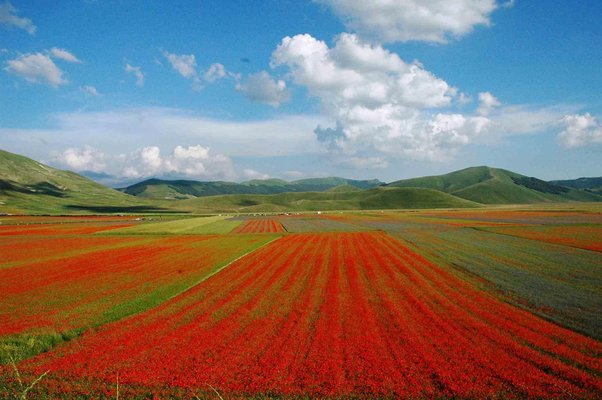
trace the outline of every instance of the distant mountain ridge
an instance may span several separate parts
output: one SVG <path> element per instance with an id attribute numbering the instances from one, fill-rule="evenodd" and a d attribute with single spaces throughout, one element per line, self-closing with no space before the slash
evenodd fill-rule
<path id="1" fill-rule="evenodd" d="M 370 189 L 381 185 L 384 183 L 376 179 L 370 180 L 357 180 L 334 177 L 326 178 L 312 178 L 297 180 L 290 182 L 280 179 L 252 180 L 240 183 L 220 181 L 208 182 L 189 180 L 175 180 L 149 179 L 118 190 L 134 196 L 152 199 L 170 199 L 177 200 L 218 195 L 237 194 L 275 194 L 291 192 L 324 192 L 340 186 L 350 186 L 359 189 Z"/>
<path id="2" fill-rule="evenodd" d="M 550 181 L 550 183 L 561 186 L 574 188 L 581 189 L 592 192 L 602 195 L 602 177 L 583 177 L 578 179 L 568 180 L 560 180 Z"/>
<path id="3" fill-rule="evenodd" d="M 437 208 L 474 208 L 482 205 L 437 190 L 420 188 L 404 188 L 379 186 L 371 189 L 343 190 L 334 190 L 323 192 L 290 192 L 268 195 L 244 194 L 200 197 L 174 202 L 174 206 L 184 211 L 193 212 L 245 213 L 266 212 L 348 210 L 416 209 Z"/>
<path id="4" fill-rule="evenodd" d="M 464 199 L 483 204 L 523 204 L 547 202 L 586 201 L 602 201 L 602 196 L 591 192 L 555 184 L 502 169 L 481 166 L 479 167 L 472 167 L 442 175 L 400 180 L 389 184 L 389 186 L 400 187 L 428 188 L 442 191 Z"/>
<path id="5" fill-rule="evenodd" d="M 53 168 L 23 156 L 0 150 L 0 214 L 17 213 L 50 214 L 95 213 L 137 213 L 154 212 L 163 213 L 182 212 L 205 213 L 234 212 L 269 212 L 333 210 L 448 208 L 478 207 L 484 204 L 520 204 L 575 201 L 594 202 L 602 201 L 602 196 L 598 191 L 602 178 L 582 178 L 575 180 L 548 182 L 502 169 L 483 166 L 468 168 L 442 175 L 402 180 L 386 184 L 378 180 L 357 180 L 333 177 L 304 179 L 288 182 L 280 179 L 254 180 L 241 183 L 150 179 L 122 189 L 125 193 L 109 188 L 73 172 Z"/>

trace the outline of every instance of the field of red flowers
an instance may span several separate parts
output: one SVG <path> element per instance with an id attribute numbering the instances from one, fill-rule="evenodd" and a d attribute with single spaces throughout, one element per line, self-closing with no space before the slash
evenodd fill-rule
<path id="1" fill-rule="evenodd" d="M 62 332 L 96 325 L 126 316 L 157 304 L 197 283 L 223 265 L 271 239 L 245 235 L 233 236 L 175 236 L 171 237 L 135 236 L 94 236 L 81 232 L 99 232 L 99 226 L 84 224 L 69 224 L 68 230 L 61 224 L 8 226 L 19 231 L 10 236 L 0 236 L 0 336 L 33 333 Z"/>
<path id="2" fill-rule="evenodd" d="M 494 232 L 535 240 L 574 247 L 593 251 L 602 252 L 602 225 L 577 225 L 547 226 L 514 227 L 506 227 L 493 229 L 489 229 Z"/>
<path id="3" fill-rule="evenodd" d="M 42 396 L 116 396 L 116 381 L 122 397 L 146 397 L 176 394 L 186 397 L 213 395 L 213 388 L 226 397 L 263 396 L 454 398 L 601 398 L 602 394 L 602 344 L 510 305 L 478 289 L 460 277 L 432 263 L 383 231 L 350 233 L 294 234 L 285 236 L 235 262 L 227 268 L 188 291 L 151 310 L 105 326 L 77 340 L 22 363 L 19 368 L 29 377 L 50 371 L 33 393 Z"/>
<path id="4" fill-rule="evenodd" d="M 235 229 L 232 233 L 281 233 L 285 231 L 281 223 L 273 219 L 253 219 L 246 222 Z"/>

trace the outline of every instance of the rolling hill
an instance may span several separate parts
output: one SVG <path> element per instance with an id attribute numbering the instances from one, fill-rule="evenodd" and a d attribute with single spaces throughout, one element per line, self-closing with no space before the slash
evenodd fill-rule
<path id="1" fill-rule="evenodd" d="M 141 200 L 106 187 L 73 172 L 55 169 L 23 156 L 0 150 L 0 213 L 44 213 L 53 214 L 68 213 L 142 211 L 157 210 L 161 209 Z"/>
<path id="2" fill-rule="evenodd" d="M 28 158 L 0 150 L 0 214 L 15 213 L 57 214 L 78 213 L 139 213 L 150 212 L 239 213 L 303 211 L 448 208 L 477 207 L 483 204 L 520 204 L 575 201 L 602 201 L 602 195 L 595 193 L 601 178 L 583 178 L 578 180 L 547 182 L 505 170 L 487 167 L 473 167 L 443 175 L 396 181 L 386 186 L 377 180 L 354 180 L 334 177 L 305 179 L 289 182 L 277 179 L 247 181 L 242 183 L 222 182 L 204 182 L 183 180 L 173 181 L 150 179 L 118 191 L 104 186 L 78 174 L 50 167 Z"/>
<path id="3" fill-rule="evenodd" d="M 468 200 L 483 204 L 522 204 L 552 202 L 581 201 L 602 201 L 602 196 L 582 190 L 558 185 L 502 169 L 481 166 L 469 168 L 443 175 L 431 176 L 397 181 L 389 184 L 390 187 L 423 188 L 435 189 Z"/>
<path id="4" fill-rule="evenodd" d="M 360 189 L 369 189 L 381 185 L 379 180 L 356 180 L 334 177 L 329 178 L 316 178 L 304 179 L 291 182 L 278 179 L 254 180 L 238 183 L 220 181 L 212 182 L 207 182 L 188 180 L 173 180 L 149 179 L 118 190 L 140 198 L 177 200 L 209 196 L 233 194 L 275 194 L 289 192 L 323 192 L 345 184 Z"/>
<path id="5" fill-rule="evenodd" d="M 268 212 L 303 211 L 355 210 L 400 209 L 453 208 L 479 207 L 477 203 L 471 202 L 437 190 L 420 188 L 377 187 L 373 189 L 359 190 L 335 190 L 324 192 L 283 193 L 271 195 L 230 195 L 202 197 L 171 203 L 174 209 L 190 212 L 203 213 L 245 213 Z"/>
<path id="6" fill-rule="evenodd" d="M 602 177 L 584 177 L 580 178 L 571 180 L 562 180 L 550 181 L 551 184 L 573 188 L 580 189 L 602 195 Z"/>

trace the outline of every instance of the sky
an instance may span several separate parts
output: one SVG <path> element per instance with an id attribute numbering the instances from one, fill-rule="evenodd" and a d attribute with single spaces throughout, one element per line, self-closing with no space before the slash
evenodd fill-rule
<path id="1" fill-rule="evenodd" d="M 240 181 L 271 178 L 291 180 L 310 177 L 337 176 L 386 181 L 448 172 L 472 166 L 489 165 L 548 180 L 602 175 L 602 3 L 594 0 L 575 2 L 484 0 L 243 0 L 151 1 L 66 0 L 60 2 L 0 0 L 0 149 L 25 155 L 56 167 L 81 172 L 110 186 L 120 186 L 152 177 Z"/>

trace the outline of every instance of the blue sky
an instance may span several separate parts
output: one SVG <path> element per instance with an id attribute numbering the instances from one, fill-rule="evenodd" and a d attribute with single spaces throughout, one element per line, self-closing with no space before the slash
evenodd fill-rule
<path id="1" fill-rule="evenodd" d="M 153 176 L 211 180 L 222 179 L 239 181 L 255 178 L 277 177 L 287 179 L 332 175 L 356 178 L 378 178 L 385 181 L 446 172 L 474 165 L 491 165 L 546 179 L 601 175 L 602 131 L 602 26 L 602 4 L 594 1 L 578 2 L 467 0 L 432 1 L 427 5 L 418 0 L 218 1 L 76 1 L 52 2 L 0 0 L 0 147 L 62 168 L 106 174 L 103 183 L 117 185 Z"/>

